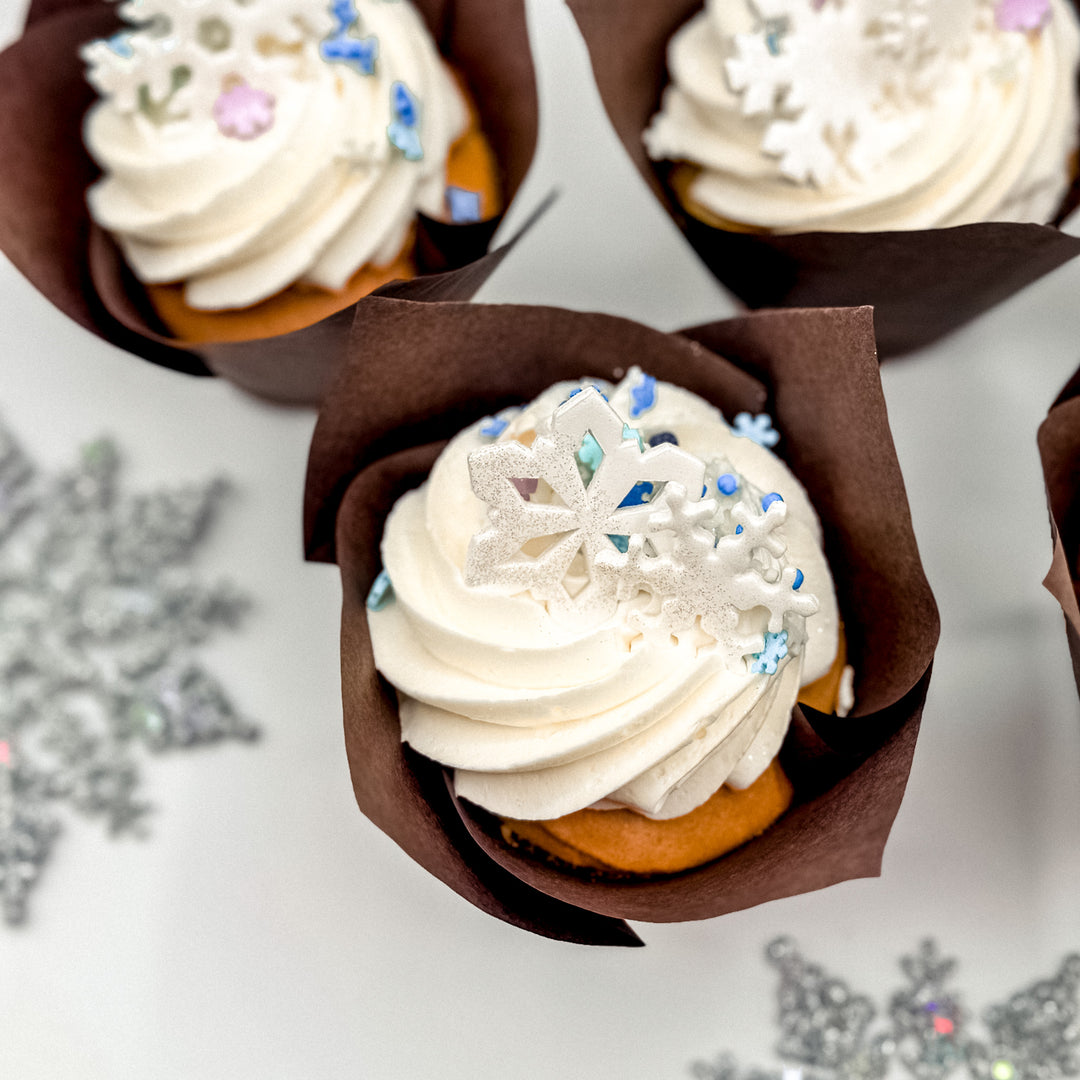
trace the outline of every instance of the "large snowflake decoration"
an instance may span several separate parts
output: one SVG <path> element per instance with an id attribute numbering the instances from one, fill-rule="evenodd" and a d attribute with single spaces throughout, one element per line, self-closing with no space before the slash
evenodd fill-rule
<path id="1" fill-rule="evenodd" d="M 1014 993 L 1004 1004 L 988 1007 L 981 1016 L 992 1037 L 988 1045 L 972 1034 L 972 1020 L 949 985 L 957 962 L 941 955 L 936 945 L 928 940 L 899 962 L 908 982 L 891 996 L 883 1024 L 873 1024 L 878 1012 L 868 996 L 856 994 L 847 983 L 804 959 L 789 938 L 778 938 L 767 947 L 767 958 L 781 975 L 778 996 L 781 1034 L 776 1052 L 788 1064 L 782 1069 L 740 1068 L 730 1054 L 722 1054 L 712 1062 L 696 1061 L 689 1072 L 698 1080 L 883 1080 L 895 1064 L 914 1080 L 942 1080 L 958 1072 L 975 1080 L 1060 1080 L 1080 1074 L 1080 954 L 1066 956 L 1055 975 Z"/>
<path id="2" fill-rule="evenodd" d="M 613 616 L 621 604 L 628 629 L 662 641 L 697 628 L 727 648 L 731 661 L 764 648 L 761 629 L 740 631 L 740 614 L 761 608 L 768 612 L 768 630 L 779 632 L 789 615 L 807 616 L 818 608 L 814 597 L 798 593 L 799 572 L 779 561 L 787 548 L 777 531 L 787 512 L 779 496 L 758 514 L 740 500 L 705 498 L 706 464 L 667 441 L 645 450 L 639 436 L 593 386 L 575 393 L 553 413 L 548 430 L 539 431 L 529 446 L 511 439 L 476 450 L 468 458 L 473 491 L 489 505 L 489 527 L 471 540 L 464 577 L 470 585 L 493 585 L 511 593 L 530 591 L 560 623 L 586 628 Z"/>
<path id="3" fill-rule="evenodd" d="M 306 65 L 318 61 L 318 44 L 338 26 L 327 5 L 296 0 L 122 0 L 118 11 L 133 26 L 109 39 L 90 42 L 80 53 L 88 65 L 87 79 L 122 112 L 135 113 L 158 125 L 189 118 L 211 118 L 220 95 L 242 81 L 271 96 L 278 96 L 286 79 L 302 76 Z"/>
<path id="4" fill-rule="evenodd" d="M 228 585 L 199 585 L 186 566 L 210 524 L 224 486 L 217 482 L 134 496 L 122 495 L 118 483 L 119 458 L 111 442 L 101 440 L 86 448 L 76 469 L 56 477 L 40 477 L 10 435 L 0 426 L 0 907 L 9 923 L 23 918 L 27 897 L 61 827 L 61 807 L 105 821 L 111 833 L 137 832 L 149 807 L 138 795 L 138 751 L 204 744 L 225 738 L 250 740 L 257 730 L 236 711 L 216 679 L 195 659 L 191 648 L 219 628 L 235 625 L 247 603 Z"/>
<path id="5" fill-rule="evenodd" d="M 741 98 L 743 115 L 765 119 L 762 151 L 778 159 L 781 174 L 795 182 L 828 185 L 842 175 L 858 180 L 872 174 L 911 133 L 917 116 L 908 106 L 928 100 L 949 71 L 951 63 L 969 48 L 976 32 L 992 22 L 991 0 L 956 0 L 947 4 L 918 0 L 870 0 L 864 3 L 836 0 L 745 0 L 757 21 L 754 32 L 734 35 L 724 69 L 729 85 Z"/>

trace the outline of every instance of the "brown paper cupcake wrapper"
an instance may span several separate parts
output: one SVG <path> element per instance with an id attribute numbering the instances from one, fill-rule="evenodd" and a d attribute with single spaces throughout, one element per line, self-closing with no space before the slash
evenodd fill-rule
<path id="1" fill-rule="evenodd" d="M 23 274 L 63 312 L 104 339 L 146 359 L 188 374 L 219 374 L 252 392 L 277 401 L 317 402 L 342 357 L 349 338 L 355 304 L 309 328 L 252 342 L 190 347 L 169 335 L 110 238 L 90 222 L 83 192 L 100 173 L 82 144 L 82 119 L 96 95 L 84 78 L 78 47 L 125 26 L 108 0 L 34 0 L 28 13 L 24 36 L 0 55 L 0 248 Z M 506 203 L 515 195 L 532 159 L 537 133 L 537 97 L 523 4 L 518 0 L 491 5 L 482 0 L 414 0 L 446 56 L 468 80 L 502 172 Z M 418 222 L 417 258 L 423 277 L 392 285 L 393 295 L 439 296 L 451 300 L 469 298 L 498 264 L 506 249 L 486 254 L 500 218 L 474 224 L 450 225 L 423 219 Z"/>
<path id="2" fill-rule="evenodd" d="M 422 865 L 479 908 L 539 934 L 584 943 L 637 944 L 622 920 L 675 921 L 705 918 L 879 871 L 882 850 L 906 784 L 938 630 L 937 611 L 919 560 L 882 398 L 869 309 L 765 312 L 671 336 L 615 317 L 517 305 L 427 304 L 373 297 L 361 302 L 355 325 L 366 355 L 354 352 L 327 395 L 313 436 L 305 497 L 305 536 L 309 559 L 337 561 L 343 582 L 342 677 L 346 744 L 359 808 Z M 822 519 L 856 677 L 856 714 L 844 720 L 798 709 L 781 756 L 796 788 L 796 806 L 761 837 L 710 865 L 665 879 L 583 879 L 529 860 L 491 835 L 486 815 L 455 799 L 444 769 L 401 745 L 395 693 L 374 669 L 364 601 L 380 566 L 379 545 L 386 513 L 402 492 L 422 482 L 448 437 L 484 415 L 529 399 L 557 380 L 587 376 L 615 379 L 629 362 L 699 394 L 731 414 L 771 411 L 783 436 L 777 449 L 805 483 Z"/>
<path id="3" fill-rule="evenodd" d="M 665 46 L 674 31 L 701 8 L 703 0 L 641 0 L 631 5 L 618 0 L 567 0 L 587 43 L 598 87 L 613 125 L 630 156 L 710 271 L 749 307 L 873 305 L 880 355 L 896 355 L 930 344 L 1080 253 L 1080 239 L 1063 233 L 1055 226 L 1080 203 L 1080 185 L 1074 184 L 1052 224 L 982 223 L 951 228 L 867 233 L 817 232 L 775 236 L 730 232 L 698 221 L 676 204 L 662 183 L 666 168 L 648 160 L 641 135 L 659 106 L 661 92 L 668 81 Z"/>
<path id="4" fill-rule="evenodd" d="M 1066 630 L 1077 687 L 1080 692 L 1080 369 L 1078 369 L 1056 400 L 1039 429 L 1037 438 L 1044 474 L 1049 509 L 1053 548 L 1051 567 L 1043 583 L 1059 602 L 1065 615 Z"/>

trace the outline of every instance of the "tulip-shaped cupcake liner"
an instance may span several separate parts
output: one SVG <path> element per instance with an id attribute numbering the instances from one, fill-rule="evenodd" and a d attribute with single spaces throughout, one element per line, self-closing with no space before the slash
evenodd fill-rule
<path id="1" fill-rule="evenodd" d="M 1061 392 L 1038 431 L 1038 445 L 1043 467 L 1050 517 L 1053 546 L 1052 562 L 1044 584 L 1060 603 L 1065 617 L 1066 632 L 1078 689 L 1080 691 L 1080 369 Z"/>
<path id="2" fill-rule="evenodd" d="M 307 557 L 338 562 L 343 580 L 342 677 L 346 746 L 359 808 L 423 866 L 480 909 L 539 934 L 591 944 L 635 944 L 639 941 L 622 920 L 673 921 L 701 919 L 880 872 L 882 851 L 907 781 L 938 631 L 936 608 L 919 559 L 881 392 L 870 309 L 763 312 L 669 336 L 619 318 L 540 307 L 413 302 L 372 296 L 358 307 L 353 350 L 323 402 L 311 449 L 305 503 Z M 399 495 L 422 482 L 447 440 L 462 427 L 510 405 L 523 403 L 559 379 L 619 378 L 628 364 L 699 394 L 730 416 L 770 411 L 783 438 L 776 448 L 806 487 L 821 519 L 855 677 L 855 707 L 846 719 L 797 707 L 780 759 L 795 787 L 795 805 L 761 836 L 711 864 L 667 877 L 579 876 L 532 859 L 504 842 L 487 814 L 455 797 L 450 773 L 402 744 L 395 691 L 376 671 L 364 604 L 380 568 L 379 544 L 386 515 Z"/>
<path id="3" fill-rule="evenodd" d="M 316 403 L 342 356 L 349 337 L 355 303 L 305 328 L 250 341 L 187 345 L 169 333 L 111 238 L 89 219 L 84 191 L 101 174 L 82 144 L 83 116 L 97 97 L 85 78 L 79 47 L 124 27 L 110 0 L 33 0 L 22 37 L 0 55 L 0 154 L 6 163 L 0 175 L 0 248 L 32 283 L 63 312 L 99 336 L 147 360 L 190 374 L 218 374 L 263 397 L 288 402 Z M 530 164 L 537 134 L 536 87 L 522 4 L 517 0 L 492 6 L 480 0 L 414 0 L 445 58 L 470 86 L 484 132 L 498 160 L 504 205 L 514 197 Z M 415 256 L 421 277 L 391 285 L 394 295 L 438 296 L 450 300 L 468 299 L 496 266 L 506 248 L 487 253 L 501 216 L 474 223 L 448 224 L 419 215 Z"/>
<path id="4" fill-rule="evenodd" d="M 672 34 L 702 7 L 702 0 L 647 0 L 631 6 L 612 0 L 568 0 L 589 49 L 596 81 L 610 119 L 628 154 L 710 271 L 750 308 L 873 305 L 880 355 L 897 355 L 925 346 L 997 304 L 1080 253 L 1080 240 L 1056 227 L 1080 204 L 1080 187 L 1075 181 L 1050 224 L 989 222 L 945 228 L 870 232 L 806 232 L 778 235 L 734 231 L 709 225 L 683 210 L 665 184 L 671 166 L 649 160 L 642 139 L 669 80 L 665 51 Z"/>

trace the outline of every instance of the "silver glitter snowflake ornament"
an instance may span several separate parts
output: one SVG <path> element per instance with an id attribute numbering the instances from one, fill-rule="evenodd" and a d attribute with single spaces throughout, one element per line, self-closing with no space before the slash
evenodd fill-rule
<path id="1" fill-rule="evenodd" d="M 251 740 L 257 730 L 237 712 L 223 690 L 192 654 L 192 648 L 218 629 L 234 626 L 248 605 L 229 585 L 201 585 L 187 565 L 209 528 L 225 487 L 220 481 L 128 496 L 119 489 L 119 457 L 112 443 L 103 439 L 85 448 L 75 469 L 54 477 L 40 477 L 10 434 L 0 426 L 0 903 L 8 923 L 24 918 L 27 898 L 62 826 L 61 809 L 104 821 L 111 833 L 139 832 L 149 804 L 139 798 L 138 748 L 159 751 L 229 739 Z"/>
<path id="2" fill-rule="evenodd" d="M 887 1075 L 936 1080 L 967 1074 L 974 1080 L 1060 1080 L 1080 1074 L 1080 954 L 1066 955 L 1056 974 L 1015 993 L 1004 1004 L 988 1007 L 981 1016 L 991 1041 L 981 1041 L 973 1034 L 970 1018 L 949 986 L 957 961 L 943 957 L 930 939 L 899 961 L 908 983 L 892 995 L 883 1024 L 874 1025 L 878 1012 L 868 997 L 855 994 L 847 983 L 804 959 L 789 938 L 778 938 L 766 948 L 767 959 L 781 974 L 778 998 L 781 1038 L 776 1051 L 788 1064 L 781 1069 L 741 1068 L 730 1054 L 722 1054 L 712 1062 L 696 1061 L 689 1070 L 696 1080 L 882 1080 Z"/>

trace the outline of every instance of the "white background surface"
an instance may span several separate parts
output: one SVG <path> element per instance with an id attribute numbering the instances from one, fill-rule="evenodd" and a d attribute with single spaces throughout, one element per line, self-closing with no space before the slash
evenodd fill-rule
<path id="1" fill-rule="evenodd" d="M 1064 951 L 1080 947 L 1080 713 L 1058 608 L 1040 585 L 1051 551 L 1034 430 L 1080 358 L 1080 261 L 1074 262 L 927 353 L 887 366 L 883 380 L 925 564 L 941 608 L 943 632 L 911 781 L 878 880 L 854 882 L 700 924 L 638 927 L 646 949 L 590 949 L 536 938 L 481 914 L 414 864 L 355 810 L 342 743 L 338 670 L 339 587 L 335 568 L 301 563 L 301 483 L 313 415 L 263 405 L 216 381 L 189 379 L 132 359 L 70 324 L 8 266 L 0 263 L 0 414 L 42 467 L 65 467 L 81 444 L 104 432 L 120 440 L 129 490 L 227 473 L 236 490 L 199 562 L 207 578 L 227 576 L 256 600 L 241 633 L 217 637 L 206 657 L 244 711 L 263 725 L 263 741 L 149 760 L 143 786 L 157 806 L 149 841 L 109 841 L 94 824 L 71 819 L 18 931 L 0 925 L 0 1076 L 14 1080 L 208 1080 L 617 1077 L 621 1080 L 686 1078 L 688 1062 L 731 1048 L 744 1064 L 775 1064 L 774 977 L 761 958 L 766 941 L 790 932 L 807 954 L 883 1004 L 901 981 L 896 959 L 929 933 L 961 961 L 958 985 L 976 1010 L 1053 971 Z M 734 307 L 698 263 L 623 157 L 591 86 L 584 47 L 558 0 L 532 0 L 531 20 L 545 110 L 539 158 L 514 212 L 519 220 L 553 184 L 563 196 L 483 290 L 481 300 L 551 303 L 628 315 L 666 330 L 730 314 Z M 0 0 L 0 32 L 16 33 L 18 0 Z"/>

